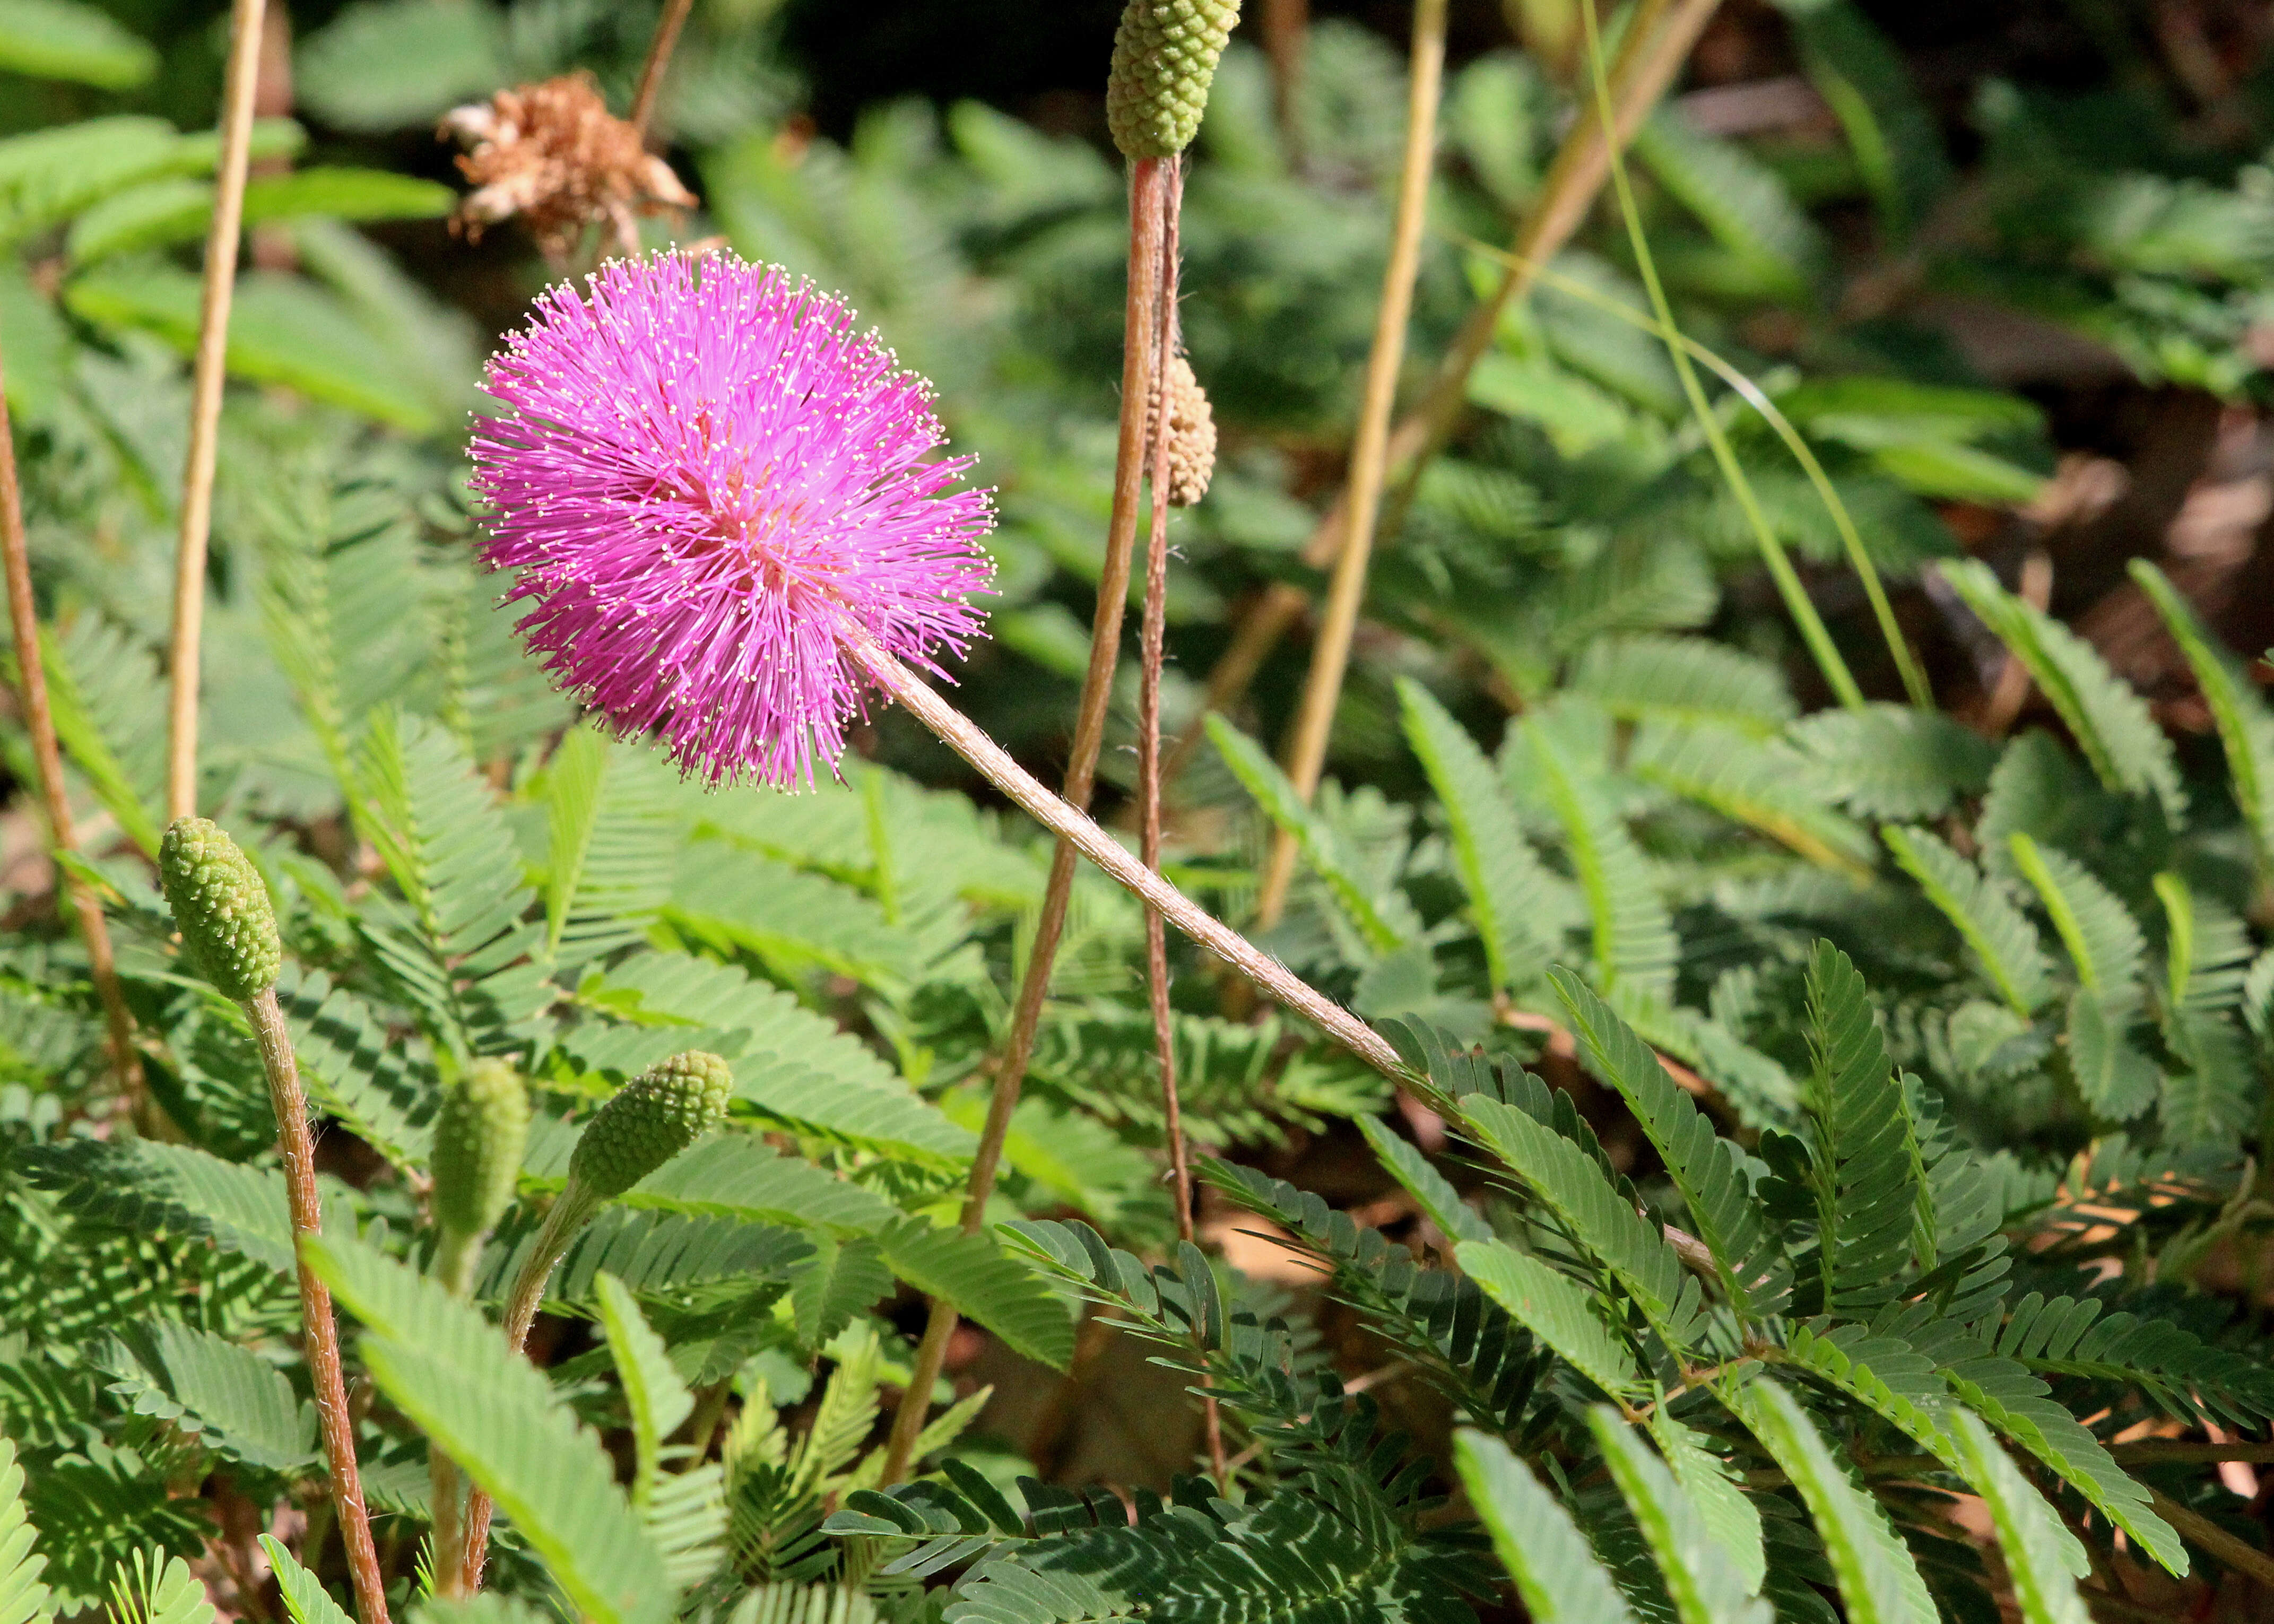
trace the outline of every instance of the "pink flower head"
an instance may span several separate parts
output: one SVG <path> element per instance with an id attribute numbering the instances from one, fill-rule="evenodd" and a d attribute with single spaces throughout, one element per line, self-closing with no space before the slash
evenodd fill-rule
<path id="1" fill-rule="evenodd" d="M 970 595 L 988 590 L 992 567 L 979 543 L 993 521 L 986 492 L 953 488 L 972 460 L 926 461 L 945 439 L 925 381 L 902 370 L 873 336 L 855 335 L 847 306 L 774 268 L 715 253 L 611 262 L 591 279 L 588 297 L 564 284 L 544 296 L 531 323 L 489 361 L 485 387 L 508 410 L 477 423 L 472 485 L 496 509 L 484 555 L 490 568 L 520 572 L 509 597 L 533 604 L 519 628 L 554 677 L 628 733 L 659 730 L 681 770 L 717 784 L 749 778 L 779 786 L 812 782 L 816 763 L 834 772 L 849 719 L 863 710 L 866 680 L 841 641 L 855 627 L 885 651 L 937 673 L 936 650 L 961 653 L 983 626 Z"/>

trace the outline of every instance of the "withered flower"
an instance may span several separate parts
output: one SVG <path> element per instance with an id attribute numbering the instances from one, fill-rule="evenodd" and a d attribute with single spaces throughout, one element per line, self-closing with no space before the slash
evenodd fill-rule
<path id="1" fill-rule="evenodd" d="M 698 203 L 663 159 L 647 152 L 639 132 L 611 114 L 591 76 L 579 73 L 499 92 L 487 102 L 461 106 L 442 117 L 437 132 L 468 147 L 456 163 L 473 188 L 453 216 L 453 228 L 475 239 L 488 226 L 518 216 L 547 256 L 563 260 L 589 222 L 606 220 L 626 251 L 637 252 L 636 215 L 692 208 Z"/>

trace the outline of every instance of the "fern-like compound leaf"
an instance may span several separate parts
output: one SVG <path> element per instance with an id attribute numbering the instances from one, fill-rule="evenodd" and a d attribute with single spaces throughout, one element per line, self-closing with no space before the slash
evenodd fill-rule
<path id="1" fill-rule="evenodd" d="M 1936 1234 L 1923 1154 L 1900 1082 L 1895 1076 L 1861 975 L 1844 954 L 1826 942 L 1818 942 L 1808 968 L 1808 1027 L 1812 1062 L 1805 1102 L 1812 1123 L 1819 1242 L 1818 1267 L 1825 1312 L 1864 1319 L 1894 1295 L 1899 1277 L 1915 1253 L 1921 1266 L 1933 1267 Z"/>
<path id="2" fill-rule="evenodd" d="M 2090 1624 L 2090 1615 L 2075 1582 L 2090 1570 L 2085 1553 L 2040 1492 L 2018 1469 L 1982 1421 L 1962 1410 L 1954 1416 L 1952 1431 L 1955 1448 L 1969 1469 L 1966 1475 L 1989 1509 L 2024 1624 Z"/>
<path id="3" fill-rule="evenodd" d="M 1490 1533 L 1495 1548 L 1535 1624 L 1633 1624 L 1633 1613 L 1568 1511 L 1500 1438 L 1472 1429 L 1463 1429 L 1455 1434 L 1454 1463 L 1472 1504 Z"/>
<path id="4" fill-rule="evenodd" d="M 1451 832 L 1456 864 L 1473 915 L 1495 989 L 1513 991 L 1530 985 L 1546 969 L 1555 944 L 1539 929 L 1547 876 L 1523 833 L 1495 771 L 1463 727 L 1418 682 L 1402 678 L 1398 688 L 1405 733 L 1437 793 Z"/>
<path id="5" fill-rule="evenodd" d="M 2052 993 L 2051 968 L 2036 930 L 2026 917 L 1994 884 L 1938 837 L 1924 829 L 1883 827 L 1882 838 L 1902 868 L 1919 883 L 1930 901 L 1951 921 L 1973 953 L 1985 976 L 2017 1014 L 2028 1018 Z"/>
<path id="6" fill-rule="evenodd" d="M 1774 1314 L 1789 1285 L 1792 1274 L 1765 1225 L 1736 1143 L 1719 1136 L 1710 1120 L 1674 1082 L 1653 1049 L 1578 978 L 1560 968 L 1550 974 L 1591 1071 L 1617 1088 L 1659 1154 L 1689 1210 L 1694 1231 L 1713 1257 L 1722 1291 L 1729 1302 L 1749 1318 Z"/>
<path id="7" fill-rule="evenodd" d="M 1938 1624 L 1940 1617 L 1909 1549 L 1890 1525 L 1884 1511 L 1860 1485 L 1806 1412 L 1773 1378 L 1759 1374 L 1742 1381 L 1725 1380 L 1715 1388 L 1799 1491 L 1824 1544 L 1849 1624 Z"/>
<path id="8" fill-rule="evenodd" d="M 1599 1406 L 1589 1411 L 1589 1425 L 1620 1492 L 1650 1548 L 1681 1624 L 1769 1624 L 1773 1611 L 1756 1595 L 1758 1574 L 1749 1583 L 1712 1532 L 1699 1509 L 1632 1427 L 1613 1410 Z"/>
<path id="9" fill-rule="evenodd" d="M 1942 565 L 1942 575 L 2024 666 L 2069 729 L 2101 781 L 2112 791 L 2154 796 L 2173 829 L 2186 823 L 2186 801 L 2171 743 L 2142 696 L 2117 675 L 2092 646 L 2045 613 L 2001 588 L 1989 567 L 1974 559 Z"/>

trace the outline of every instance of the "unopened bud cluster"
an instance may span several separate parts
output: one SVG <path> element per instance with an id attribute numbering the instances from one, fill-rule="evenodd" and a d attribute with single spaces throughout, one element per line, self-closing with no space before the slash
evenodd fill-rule
<path id="1" fill-rule="evenodd" d="M 531 1111 L 525 1083 L 512 1065 L 486 1057 L 467 1066 L 444 1092 L 435 1126 L 432 1162 L 434 1217 L 440 1227 L 462 1236 L 477 1236 L 493 1229 L 512 1200 L 528 1135 Z"/>
<path id="2" fill-rule="evenodd" d="M 1178 355 L 1170 360 L 1164 390 L 1168 412 L 1167 471 L 1164 487 L 1168 503 L 1186 508 L 1197 504 L 1206 494 L 1214 467 L 1216 447 L 1216 433 L 1209 402 L 1186 358 Z M 1156 421 L 1156 413 L 1148 411 L 1146 430 L 1148 468 Z"/>
<path id="3" fill-rule="evenodd" d="M 570 1162 L 570 1185 L 599 1200 L 614 1199 L 708 1132 L 723 1119 L 732 1093 L 732 1076 L 726 1062 L 715 1055 L 690 1050 L 660 1062 L 629 1082 L 600 1109 L 577 1143 Z"/>
<path id="4" fill-rule="evenodd" d="M 1199 129 L 1215 71 L 1239 13 L 1238 0 L 1129 0 L 1118 27 L 1107 89 L 1108 124 L 1118 148 L 1132 160 L 1174 157 L 1191 143 Z"/>
<path id="5" fill-rule="evenodd" d="M 272 899 L 258 871 L 226 832 L 207 818 L 183 817 L 170 824 L 162 838 L 159 856 L 160 880 L 190 961 L 226 996 L 244 1004 L 275 985 L 281 966 L 282 949 Z"/>

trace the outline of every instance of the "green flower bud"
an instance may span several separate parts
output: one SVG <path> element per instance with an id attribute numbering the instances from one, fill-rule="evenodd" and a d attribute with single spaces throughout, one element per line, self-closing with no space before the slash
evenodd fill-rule
<path id="1" fill-rule="evenodd" d="M 1238 0 L 1128 0 L 1118 29 L 1107 88 L 1108 124 L 1117 146 L 1130 159 L 1157 159 L 1173 156 L 1189 145 L 1199 129 L 1214 72 L 1239 12 Z"/>
<path id="2" fill-rule="evenodd" d="M 224 995 L 242 1004 L 274 986 L 282 958 L 271 896 L 258 872 L 229 835 L 210 819 L 184 816 L 169 824 L 162 841 L 159 866 L 162 884 L 191 962 Z"/>
<path id="3" fill-rule="evenodd" d="M 432 1168 L 433 1178 L 433 1209 L 438 1224 L 460 1236 L 477 1236 L 493 1227 L 513 1198 L 531 1118 L 525 1082 L 514 1068 L 502 1061 L 485 1058 L 473 1063 L 446 1089 L 435 1124 Z"/>
<path id="4" fill-rule="evenodd" d="M 699 1139 L 723 1119 L 732 1091 L 732 1075 L 725 1061 L 709 1052 L 688 1051 L 662 1061 L 627 1083 L 596 1115 L 576 1145 L 570 1162 L 570 1184 L 599 1200 L 614 1199 Z"/>

